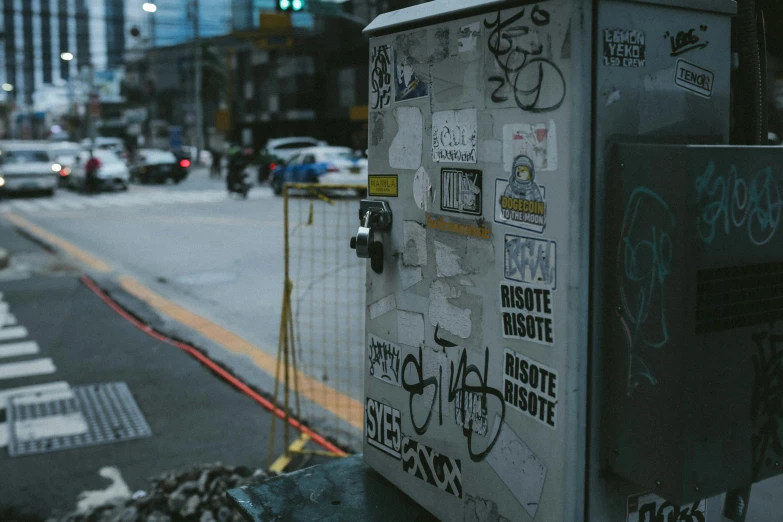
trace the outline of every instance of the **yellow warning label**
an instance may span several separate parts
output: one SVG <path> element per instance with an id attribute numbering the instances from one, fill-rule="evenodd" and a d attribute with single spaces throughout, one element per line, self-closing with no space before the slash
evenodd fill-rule
<path id="1" fill-rule="evenodd" d="M 369 175 L 368 192 L 369 196 L 375 196 L 398 197 L 398 179 L 397 175 Z"/>

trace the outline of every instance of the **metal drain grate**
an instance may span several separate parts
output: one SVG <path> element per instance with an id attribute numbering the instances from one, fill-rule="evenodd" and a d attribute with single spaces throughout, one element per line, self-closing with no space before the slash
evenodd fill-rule
<path id="1" fill-rule="evenodd" d="M 20 456 L 116 442 L 151 436 L 151 431 L 125 382 L 103 384 L 72 387 L 70 393 L 53 395 L 49 401 L 46 396 L 40 397 L 40 402 L 31 399 L 27 396 L 13 396 L 8 400 L 9 456 Z"/>

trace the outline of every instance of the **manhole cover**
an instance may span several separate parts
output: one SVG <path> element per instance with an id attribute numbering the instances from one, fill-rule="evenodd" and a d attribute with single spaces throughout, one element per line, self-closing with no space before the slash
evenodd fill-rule
<path id="1" fill-rule="evenodd" d="M 73 387 L 70 391 L 53 393 L 49 397 L 45 396 L 34 398 L 28 395 L 13 396 L 8 399 L 9 454 L 13 457 L 116 442 L 151 436 L 152 432 L 137 405 L 127 385 L 123 382 Z"/>
<path id="2" fill-rule="evenodd" d="M 174 278 L 175 281 L 181 284 L 190 285 L 207 285 L 224 283 L 233 281 L 237 278 L 237 274 L 233 272 L 217 271 L 209 271 L 182 275 Z"/>

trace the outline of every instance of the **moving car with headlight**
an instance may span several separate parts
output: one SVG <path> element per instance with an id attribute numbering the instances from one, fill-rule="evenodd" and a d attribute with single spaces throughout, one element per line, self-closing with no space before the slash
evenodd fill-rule
<path id="1" fill-rule="evenodd" d="M 191 161 L 186 158 L 177 158 L 172 152 L 158 149 L 140 149 L 136 154 L 130 169 L 132 180 L 144 183 L 156 182 L 157 183 L 164 183 L 169 180 L 175 183 L 179 183 L 187 177 Z"/>
<path id="2" fill-rule="evenodd" d="M 72 142 L 57 142 L 50 143 L 48 147 L 50 156 L 53 161 L 53 171 L 55 166 L 59 166 L 59 186 L 69 186 L 68 179 L 72 170 L 78 159 L 78 155 L 85 149 L 80 144 Z"/>
<path id="3" fill-rule="evenodd" d="M 124 160 L 119 157 L 116 153 L 110 150 L 94 150 L 93 155 L 98 161 L 99 166 L 96 172 L 98 189 L 102 191 L 111 190 L 127 190 L 130 179 L 129 170 Z M 78 155 L 78 160 L 74 165 L 69 177 L 69 186 L 78 190 L 85 190 L 86 186 L 86 165 L 90 158 L 90 151 L 83 151 Z"/>
<path id="4" fill-rule="evenodd" d="M 287 182 L 302 183 L 315 183 L 337 185 L 367 185 L 368 178 L 367 165 L 367 159 L 359 157 L 349 147 L 322 146 L 303 149 L 300 153 L 296 155 L 286 164 L 272 171 L 270 183 L 274 193 L 278 195 L 282 193 L 283 184 Z"/>
<path id="5" fill-rule="evenodd" d="M 0 143 L 0 189 L 3 193 L 26 192 L 42 192 L 50 196 L 55 194 L 57 187 L 60 167 L 51 160 L 47 142 L 6 141 Z"/>

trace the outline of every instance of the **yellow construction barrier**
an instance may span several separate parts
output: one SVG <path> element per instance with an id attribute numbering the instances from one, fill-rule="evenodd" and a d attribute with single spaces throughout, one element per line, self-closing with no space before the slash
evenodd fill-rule
<path id="1" fill-rule="evenodd" d="M 363 419 L 363 398 L 365 282 L 366 263 L 348 246 L 358 227 L 359 195 L 366 191 L 366 185 L 287 184 L 283 187 L 285 275 L 275 382 L 274 397 L 284 410 L 284 452 L 275 462 L 275 419 L 271 426 L 269 455 L 270 469 L 281 472 L 296 453 L 311 453 L 338 456 L 336 452 L 306 450 L 309 438 L 306 434 L 292 442 L 290 438 L 288 416 L 292 416 L 307 424 L 312 430 L 344 445 L 355 445 L 360 441 Z"/>

